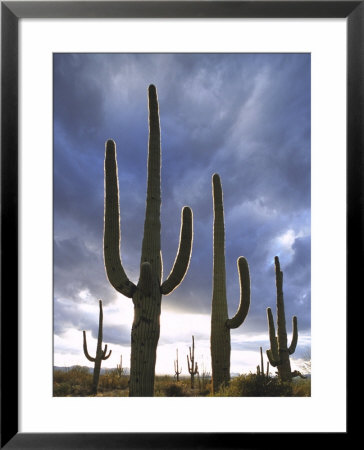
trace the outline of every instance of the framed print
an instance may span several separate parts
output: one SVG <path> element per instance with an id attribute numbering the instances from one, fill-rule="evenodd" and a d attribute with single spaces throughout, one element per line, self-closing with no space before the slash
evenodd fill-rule
<path id="1" fill-rule="evenodd" d="M 307 443 L 311 433 L 348 437 L 347 394 L 347 304 L 356 291 L 362 267 L 363 23 L 364 5 L 360 2 L 188 2 L 10 2 L 1 3 L 2 76 L 1 371 L 1 446 L 7 448 L 194 448 L 250 447 L 269 439 L 284 439 L 294 433 Z"/>

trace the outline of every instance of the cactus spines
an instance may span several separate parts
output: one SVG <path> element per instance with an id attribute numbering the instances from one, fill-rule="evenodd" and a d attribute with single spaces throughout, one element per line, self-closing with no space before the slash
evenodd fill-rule
<path id="1" fill-rule="evenodd" d="M 132 298 L 134 306 L 134 318 L 131 333 L 131 352 L 129 396 L 153 396 L 155 372 L 156 352 L 160 331 L 160 319 L 162 294 L 166 295 L 172 292 L 182 281 L 188 269 L 191 254 L 193 237 L 193 221 L 192 210 L 188 207 L 183 207 L 181 215 L 181 226 L 179 246 L 173 268 L 167 278 L 162 284 L 161 235 L 160 209 L 161 205 L 161 184 L 160 180 L 161 160 L 159 111 L 156 86 L 150 85 L 148 89 L 149 117 L 149 131 L 146 208 L 140 267 L 140 277 L 137 285 L 130 281 L 125 272 L 121 262 L 120 253 L 119 193 L 115 142 L 111 140 L 106 141 L 105 160 L 105 209 L 104 232 L 104 258 L 107 277 L 114 288 L 125 296 Z"/>
<path id="2" fill-rule="evenodd" d="M 275 260 L 276 284 L 276 298 L 277 320 L 277 336 L 276 336 L 272 312 L 270 308 L 267 308 L 267 315 L 270 344 L 270 349 L 266 352 L 270 363 L 273 367 L 277 367 L 279 378 L 283 381 L 292 381 L 292 375 L 289 356 L 294 353 L 297 343 L 298 338 L 297 317 L 293 315 L 292 326 L 292 338 L 291 345 L 287 348 L 287 337 L 285 313 L 284 309 L 283 286 L 283 273 L 280 269 L 279 259 L 276 255 Z"/>
<path id="3" fill-rule="evenodd" d="M 229 382 L 230 378 L 230 354 L 231 350 L 230 335 L 230 329 L 239 327 L 244 321 L 248 313 L 250 305 L 250 282 L 249 267 L 247 261 L 244 257 L 239 257 L 237 263 L 240 285 L 240 303 L 236 313 L 231 320 L 228 317 L 228 312 L 226 292 L 225 244 L 224 214 L 223 205 L 223 196 L 220 178 L 218 174 L 214 174 L 212 179 L 214 214 L 213 241 L 213 288 L 212 303 L 211 326 L 211 356 L 213 393 L 217 392 L 220 386 Z"/>
<path id="4" fill-rule="evenodd" d="M 191 377 L 191 389 L 194 389 L 194 376 L 199 373 L 198 372 L 198 365 L 195 361 L 194 348 L 195 350 L 194 341 L 194 336 L 192 336 L 192 350 L 190 346 L 189 349 L 189 357 L 187 354 L 187 358 L 188 372 L 190 373 Z"/>
<path id="5" fill-rule="evenodd" d="M 182 370 L 183 369 L 179 366 L 178 355 L 178 349 L 176 349 L 176 360 L 174 362 L 174 369 L 175 373 L 176 381 L 179 382 L 179 375 L 181 374 Z"/>
<path id="6" fill-rule="evenodd" d="M 86 335 L 86 331 L 83 331 L 83 347 L 84 353 L 86 357 L 90 362 L 94 362 L 93 380 L 92 387 L 92 393 L 96 395 L 97 394 L 101 364 L 102 360 L 105 360 L 109 358 L 112 352 L 112 349 L 107 356 L 107 344 L 102 351 L 102 347 L 103 331 L 102 333 L 103 325 L 103 313 L 102 302 L 103 301 L 99 300 L 99 321 L 98 338 L 96 352 L 96 357 L 91 357 L 88 352 L 87 345 Z"/>

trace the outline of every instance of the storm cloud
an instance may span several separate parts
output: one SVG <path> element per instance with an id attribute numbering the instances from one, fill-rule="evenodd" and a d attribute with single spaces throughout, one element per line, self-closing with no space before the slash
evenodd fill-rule
<path id="1" fill-rule="evenodd" d="M 245 256 L 249 263 L 251 278 L 251 309 L 240 332 L 267 335 L 266 307 L 275 308 L 275 287 L 274 256 L 279 255 L 284 277 L 284 290 L 287 324 L 289 332 L 292 315 L 298 315 L 299 330 L 310 335 L 311 206 L 310 111 L 310 54 L 54 54 L 54 333 L 61 334 L 70 327 L 90 329 L 95 337 L 98 317 L 86 317 L 78 306 L 83 302 L 96 305 L 100 297 L 107 306 L 130 301 L 114 291 L 106 279 L 102 251 L 104 184 L 104 142 L 111 137 L 116 142 L 119 172 L 121 225 L 121 255 L 125 270 L 133 283 L 138 281 L 145 208 L 148 127 L 147 86 L 152 83 L 157 86 L 160 110 L 162 150 L 162 248 L 165 278 L 172 267 L 178 245 L 181 207 L 188 204 L 194 212 L 194 243 L 189 270 L 182 284 L 169 296 L 163 298 L 162 310 L 179 313 L 210 314 L 212 292 L 212 245 L 213 211 L 211 180 L 214 173 L 220 174 L 223 189 L 225 217 L 227 294 L 230 317 L 234 314 L 239 303 L 239 283 L 236 263 L 238 256 Z M 104 340 L 125 346 L 130 339 L 130 330 L 105 323 Z"/>

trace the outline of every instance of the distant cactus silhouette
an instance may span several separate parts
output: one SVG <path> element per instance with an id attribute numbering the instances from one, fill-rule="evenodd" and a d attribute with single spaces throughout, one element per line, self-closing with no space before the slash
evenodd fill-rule
<path id="1" fill-rule="evenodd" d="M 156 86 L 150 85 L 148 90 L 149 104 L 149 142 L 146 209 L 140 266 L 140 277 L 137 285 L 130 281 L 125 272 L 121 262 L 120 253 L 119 194 L 115 141 L 110 140 L 106 141 L 105 162 L 105 209 L 104 232 L 104 259 L 107 276 L 114 289 L 133 300 L 134 308 L 134 318 L 131 334 L 131 357 L 129 391 L 129 396 L 154 396 L 154 389 L 156 351 L 160 333 L 160 325 L 161 303 L 162 294 L 167 295 L 173 291 L 182 281 L 188 269 L 192 246 L 193 237 L 192 212 L 188 206 L 182 209 L 180 239 L 178 252 L 172 269 L 167 279 L 162 283 L 161 232 L 160 212 L 161 200 L 161 185 L 160 178 L 161 160 L 159 114 Z"/>
<path id="2" fill-rule="evenodd" d="M 111 349 L 106 357 L 107 349 L 107 345 L 105 345 L 104 350 L 102 350 L 103 328 L 103 313 L 102 302 L 103 301 L 99 300 L 99 324 L 97 346 L 96 351 L 96 355 L 94 358 L 89 355 L 87 347 L 86 332 L 87 331 L 83 331 L 83 347 L 84 353 L 86 357 L 89 361 L 94 362 L 93 380 L 92 387 L 92 393 L 96 395 L 98 390 L 99 377 L 100 373 L 101 365 L 102 360 L 105 360 L 109 358 L 112 352 Z"/>
<path id="3" fill-rule="evenodd" d="M 269 376 L 269 361 L 267 361 L 266 375 L 265 373 L 264 375 L 264 370 L 263 355 L 263 351 L 261 346 L 260 349 L 261 365 L 259 366 L 258 364 L 257 369 L 257 375 L 260 376 L 268 378 Z"/>
<path id="4" fill-rule="evenodd" d="M 279 378 L 283 381 L 292 381 L 292 376 L 296 376 L 291 371 L 289 355 L 293 354 L 296 348 L 298 338 L 297 317 L 293 315 L 292 326 L 292 339 L 290 347 L 287 346 L 287 336 L 283 292 L 283 273 L 280 269 L 279 259 L 276 255 L 275 260 L 276 286 L 277 330 L 277 337 L 276 335 L 272 312 L 270 308 L 267 308 L 267 314 L 270 343 L 270 349 L 266 351 L 270 363 L 273 367 L 277 367 Z"/>
<path id="5" fill-rule="evenodd" d="M 230 379 L 230 356 L 231 350 L 230 329 L 239 327 L 244 321 L 248 313 L 250 305 L 250 282 L 249 267 L 247 261 L 244 257 L 239 257 L 237 263 L 240 280 L 240 303 L 237 311 L 235 315 L 232 319 L 228 319 L 228 312 L 226 292 L 225 244 L 224 214 L 223 205 L 223 196 L 220 178 L 218 174 L 214 174 L 212 178 L 213 192 L 214 216 L 213 239 L 213 289 L 211 323 L 211 350 L 212 380 L 213 392 L 216 393 L 221 385 L 227 385 Z"/>
<path id="6" fill-rule="evenodd" d="M 189 357 L 187 354 L 187 358 L 188 372 L 190 373 L 191 377 L 191 389 L 194 389 L 194 376 L 199 373 L 198 372 L 198 365 L 195 361 L 194 348 L 195 350 L 194 341 L 194 336 L 192 336 L 192 351 L 190 346 L 189 348 Z"/>
<path id="7" fill-rule="evenodd" d="M 122 366 L 122 355 L 120 355 L 120 364 L 117 364 L 117 366 L 116 370 L 119 377 L 121 377 L 124 372 L 124 370 Z"/>
<path id="8" fill-rule="evenodd" d="M 179 376 L 181 373 L 183 368 L 179 367 L 178 354 L 178 349 L 176 349 L 176 360 L 174 362 L 174 369 L 175 373 L 176 381 L 179 382 Z"/>

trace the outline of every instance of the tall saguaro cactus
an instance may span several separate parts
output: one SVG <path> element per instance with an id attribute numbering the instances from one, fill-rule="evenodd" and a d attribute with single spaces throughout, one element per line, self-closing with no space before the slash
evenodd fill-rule
<path id="1" fill-rule="evenodd" d="M 83 348 L 86 358 L 90 361 L 95 363 L 94 366 L 93 377 L 92 390 L 93 394 L 97 394 L 101 364 L 102 360 L 105 360 L 109 358 L 112 352 L 111 349 L 106 357 L 107 349 L 107 345 L 105 345 L 104 350 L 102 350 L 103 328 L 103 313 L 102 302 L 103 301 L 99 300 L 99 324 L 97 345 L 95 357 L 91 357 L 88 352 L 87 345 L 86 335 L 86 331 L 83 331 Z"/>
<path id="2" fill-rule="evenodd" d="M 187 354 L 187 358 L 188 372 L 190 373 L 191 377 L 191 389 L 195 388 L 194 387 L 194 376 L 199 373 L 198 372 L 198 365 L 195 361 L 194 348 L 195 350 L 194 341 L 194 336 L 192 336 L 192 350 L 190 346 L 189 349 L 189 357 Z"/>
<path id="3" fill-rule="evenodd" d="M 213 192 L 214 217 L 213 238 L 213 288 L 212 303 L 211 326 L 211 353 L 212 375 L 213 392 L 217 391 L 221 385 L 229 383 L 230 377 L 230 355 L 231 351 L 230 330 L 239 327 L 244 321 L 248 313 L 250 305 L 250 280 L 249 269 L 247 261 L 244 257 L 239 257 L 237 263 L 240 281 L 240 303 L 237 311 L 232 319 L 228 319 L 228 313 L 226 289 L 225 246 L 224 211 L 223 208 L 223 195 L 219 174 L 214 174 L 212 178 Z"/>
<path id="4" fill-rule="evenodd" d="M 188 269 L 192 247 L 193 236 L 192 211 L 188 206 L 182 209 L 179 247 L 173 267 L 167 279 L 162 283 L 161 232 L 160 212 L 161 202 L 161 184 L 160 180 L 161 160 L 159 113 L 156 86 L 150 85 L 148 90 L 149 106 L 149 135 L 147 189 L 146 209 L 140 266 L 140 274 L 139 281 L 136 286 L 127 276 L 122 265 L 120 255 L 119 191 L 115 141 L 111 140 L 106 141 L 105 162 L 105 210 L 104 233 L 104 254 L 105 266 L 108 279 L 115 289 L 127 297 L 132 298 L 134 306 L 134 317 L 131 334 L 131 360 L 129 390 L 129 396 L 153 396 L 156 358 L 156 351 L 160 333 L 160 325 L 161 303 L 162 294 L 167 295 L 173 291 L 182 281 Z"/>
<path id="5" fill-rule="evenodd" d="M 280 269 L 280 264 L 279 259 L 276 255 L 275 260 L 276 284 L 277 332 L 277 337 L 276 335 L 272 312 L 270 308 L 267 308 L 267 314 L 270 343 L 270 349 L 266 351 L 270 363 L 273 367 L 277 367 L 279 378 L 283 381 L 292 381 L 292 375 L 289 355 L 293 354 L 296 348 L 298 338 L 297 317 L 293 315 L 292 324 L 292 339 L 291 344 L 288 348 L 287 340 L 286 321 L 285 316 L 283 292 L 283 273 Z"/>
<path id="6" fill-rule="evenodd" d="M 179 382 L 179 375 L 181 374 L 182 370 L 183 369 L 179 366 L 178 353 L 178 349 L 176 349 L 176 360 L 174 362 L 174 369 L 175 373 L 176 381 Z"/>

